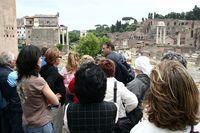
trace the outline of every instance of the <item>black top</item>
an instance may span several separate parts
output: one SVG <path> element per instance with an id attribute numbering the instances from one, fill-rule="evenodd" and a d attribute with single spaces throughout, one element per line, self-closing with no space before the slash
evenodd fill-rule
<path id="1" fill-rule="evenodd" d="M 108 59 L 112 60 L 115 64 L 115 77 L 118 81 L 123 82 L 126 86 L 126 84 L 134 79 L 134 72 L 133 72 L 131 67 L 126 61 L 125 57 L 120 54 L 113 51 L 109 53 L 106 57 Z"/>
<path id="2" fill-rule="evenodd" d="M 66 101 L 66 91 L 63 80 L 64 80 L 62 76 L 62 75 L 59 74 L 58 69 L 57 67 L 50 65 L 46 65 L 48 64 L 44 65 L 41 69 L 40 73 L 43 78 L 45 79 L 52 91 L 56 94 L 56 93 L 60 93 L 62 97 L 61 96 L 60 102 L 62 106 Z"/>
<path id="3" fill-rule="evenodd" d="M 111 102 L 101 102 L 101 103 L 79 104 L 74 103 L 70 103 L 67 109 L 67 114 L 68 126 L 71 133 L 112 133 L 114 129 L 115 122 L 117 110 L 117 108 L 115 104 Z"/>
<path id="4" fill-rule="evenodd" d="M 21 104 L 19 96 L 17 92 L 16 86 L 12 87 L 9 85 L 7 79 L 8 79 L 8 75 L 12 72 L 14 71 L 11 68 L 7 67 L 0 67 L 0 90 L 3 96 L 6 100 L 8 102 L 8 106 L 9 110 L 22 112 Z"/>
<path id="5" fill-rule="evenodd" d="M 8 80 L 8 75 L 13 71 L 12 69 L 8 67 L 4 67 L 0 66 L 0 90 L 1 96 L 0 100 L 4 99 L 6 101 L 6 105 L 1 109 L 0 110 L 0 132 L 3 133 L 23 133 L 22 122 L 22 111 L 21 102 L 19 96 L 17 92 L 16 86 L 10 86 L 10 85 L 7 80 Z M 0 101 L 0 104 L 2 104 L 2 101 Z"/>

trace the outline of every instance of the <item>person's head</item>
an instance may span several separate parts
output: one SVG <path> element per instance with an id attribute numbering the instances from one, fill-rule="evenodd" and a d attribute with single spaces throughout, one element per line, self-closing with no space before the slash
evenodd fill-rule
<path id="1" fill-rule="evenodd" d="M 102 102 L 105 96 L 106 86 L 107 78 L 105 74 L 101 68 L 97 65 L 93 63 L 89 63 L 82 65 L 77 71 L 75 74 L 75 80 L 74 91 L 79 100 L 80 103 L 85 103 L 83 104 L 90 103 L 95 103 Z"/>
<path id="2" fill-rule="evenodd" d="M 105 73 L 107 77 L 114 77 L 115 75 L 115 65 L 113 61 L 109 59 L 102 59 L 99 61 L 99 65 Z"/>
<path id="3" fill-rule="evenodd" d="M 149 77 L 152 69 L 152 64 L 151 66 L 150 61 L 148 57 L 144 56 L 138 56 L 140 57 L 136 58 L 135 63 L 135 71 L 137 75 L 142 73 L 148 75 Z"/>
<path id="4" fill-rule="evenodd" d="M 164 61 L 159 64 L 152 70 L 151 77 L 151 83 L 150 88 L 147 94 L 146 101 L 144 105 L 147 109 L 148 118 L 150 122 L 154 123 L 157 127 L 164 128 L 175 131 L 179 130 L 183 130 L 189 125 L 196 125 L 199 121 L 199 116 L 198 116 L 200 100 L 199 96 L 199 92 L 196 85 L 194 81 L 183 65 L 176 61 Z"/>
<path id="5" fill-rule="evenodd" d="M 68 55 L 68 59 L 66 68 L 67 68 L 68 71 L 73 71 L 77 70 L 77 69 L 79 65 L 79 61 L 80 59 L 78 54 L 73 52 L 70 52 Z"/>
<path id="6" fill-rule="evenodd" d="M 174 60 L 180 62 L 186 69 L 187 67 L 187 61 L 184 56 L 181 55 L 181 54 L 174 52 L 170 51 L 166 53 L 165 53 L 161 60 L 161 61 L 166 60 Z"/>
<path id="7" fill-rule="evenodd" d="M 48 65 L 55 65 L 55 66 L 59 65 L 60 61 L 60 59 L 63 57 L 61 57 L 59 49 L 55 47 L 51 48 L 50 48 L 46 51 L 45 56 L 45 60 Z"/>
<path id="8" fill-rule="evenodd" d="M 14 68 L 16 64 L 16 60 L 15 55 L 11 52 L 2 52 L 0 55 L 0 66 L 8 66 L 13 69 Z"/>
<path id="9" fill-rule="evenodd" d="M 29 46 L 25 46 L 20 52 L 17 58 L 16 64 L 17 68 L 18 74 L 19 79 L 17 80 L 21 80 L 23 77 L 27 78 L 33 75 L 34 76 L 38 76 L 38 72 L 39 73 L 42 60 L 41 57 L 41 52 L 39 48 L 33 45 L 27 45 Z"/>
<path id="10" fill-rule="evenodd" d="M 81 65 L 92 62 L 93 64 L 95 62 L 94 58 L 92 56 L 88 55 L 83 55 L 80 60 L 80 65 Z"/>
<path id="11" fill-rule="evenodd" d="M 47 47 L 43 47 L 41 50 L 42 57 L 43 56 L 44 56 L 46 52 L 48 49 Z"/>
<path id="12" fill-rule="evenodd" d="M 107 56 L 110 52 L 114 50 L 114 45 L 111 43 L 109 42 L 107 42 L 103 44 L 102 49 L 104 55 Z"/>

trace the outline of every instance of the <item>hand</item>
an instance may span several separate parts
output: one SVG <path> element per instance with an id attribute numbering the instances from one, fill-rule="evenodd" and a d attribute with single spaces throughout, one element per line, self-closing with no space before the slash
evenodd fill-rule
<path id="1" fill-rule="evenodd" d="M 57 93 L 56 96 L 58 99 L 59 101 L 61 97 L 62 97 L 60 93 Z"/>

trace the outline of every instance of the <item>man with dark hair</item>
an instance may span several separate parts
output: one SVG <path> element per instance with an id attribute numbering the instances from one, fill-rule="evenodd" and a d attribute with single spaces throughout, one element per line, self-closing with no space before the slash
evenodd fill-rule
<path id="1" fill-rule="evenodd" d="M 165 53 L 161 60 L 161 61 L 168 60 L 173 60 L 177 61 L 182 64 L 186 69 L 187 67 L 187 61 L 184 56 L 181 55 L 181 54 L 174 52 L 170 51 L 166 53 Z"/>
<path id="2" fill-rule="evenodd" d="M 124 57 L 120 54 L 113 51 L 114 49 L 114 45 L 109 42 L 105 43 L 104 42 L 102 49 L 104 56 L 108 59 L 112 59 L 110 60 L 114 61 L 115 65 L 115 77 L 118 81 L 123 82 L 126 86 L 126 84 L 134 79 L 134 72 L 133 72 L 131 67 L 126 61 L 125 57 Z"/>
<path id="3" fill-rule="evenodd" d="M 105 97 L 106 87 L 106 76 L 102 69 L 97 65 L 93 63 L 88 63 L 83 65 L 82 65 L 75 75 L 75 82 L 74 91 L 79 100 L 79 103 L 70 103 L 66 108 L 64 119 L 65 127 L 70 130 L 71 133 L 92 133 L 96 132 L 101 133 L 109 133 L 113 132 L 117 112 L 117 108 L 115 104 L 112 102 L 107 102 L 103 101 L 104 97 Z"/>

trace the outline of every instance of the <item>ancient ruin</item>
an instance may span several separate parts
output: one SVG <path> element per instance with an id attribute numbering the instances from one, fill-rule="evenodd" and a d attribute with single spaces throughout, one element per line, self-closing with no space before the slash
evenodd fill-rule
<path id="1" fill-rule="evenodd" d="M 16 29 L 17 31 L 16 24 L 16 5 L 15 0 L 1 0 L 0 5 L 0 52 L 5 51 L 10 51 L 16 54 L 18 53 L 17 44 L 17 34 Z"/>

